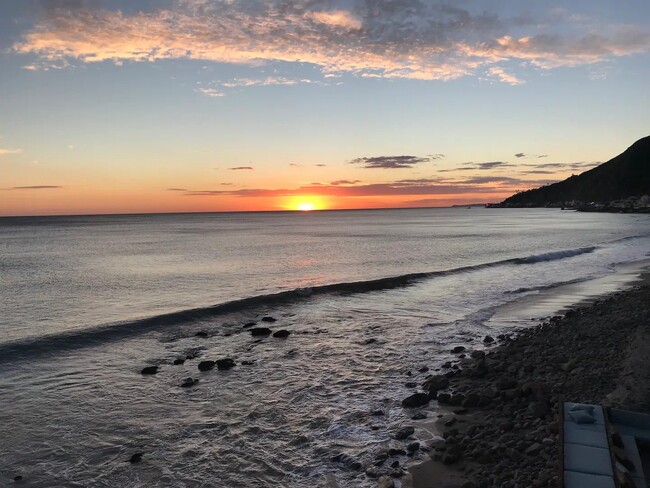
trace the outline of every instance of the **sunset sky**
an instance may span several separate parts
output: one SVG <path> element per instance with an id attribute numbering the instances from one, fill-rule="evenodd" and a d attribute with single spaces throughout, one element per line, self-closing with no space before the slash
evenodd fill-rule
<path id="1" fill-rule="evenodd" d="M 41 0 L 3 0 L 0 4 L 0 215 L 21 215 L 433 206 L 498 201 L 516 191 L 563 179 L 613 157 L 650 131 L 650 1 L 574 0 L 570 2 L 375 0 Z"/>

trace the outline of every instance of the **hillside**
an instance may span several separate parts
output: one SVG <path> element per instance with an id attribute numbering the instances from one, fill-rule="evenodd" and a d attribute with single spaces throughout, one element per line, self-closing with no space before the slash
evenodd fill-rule
<path id="1" fill-rule="evenodd" d="M 607 204 L 613 201 L 621 200 L 631 197 L 640 197 L 644 195 L 650 195 L 650 136 L 639 140 L 624 152 L 609 161 L 581 174 L 572 176 L 563 181 L 536 189 L 526 191 L 515 194 L 502 202 L 500 206 L 538 206 L 561 205 L 567 202 L 578 202 L 586 204 L 592 202 Z"/>

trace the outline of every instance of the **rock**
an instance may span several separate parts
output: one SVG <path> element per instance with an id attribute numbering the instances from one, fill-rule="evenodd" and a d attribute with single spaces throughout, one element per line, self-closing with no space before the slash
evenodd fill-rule
<path id="1" fill-rule="evenodd" d="M 247 328 L 254 327 L 256 324 L 256 322 L 249 322 L 245 324 L 244 323 L 243 328 Z"/>
<path id="2" fill-rule="evenodd" d="M 276 321 L 278 320 L 271 316 L 265 316 L 260 320 L 263 322 L 271 323 Z"/>
<path id="3" fill-rule="evenodd" d="M 195 332 L 195 337 L 205 338 L 208 337 L 208 333 L 204 331 L 200 331 L 196 333 Z"/>
<path id="4" fill-rule="evenodd" d="M 371 417 L 372 416 L 384 416 L 385 414 L 383 410 L 374 410 L 370 412 Z"/>
<path id="5" fill-rule="evenodd" d="M 456 462 L 460 459 L 462 452 L 460 446 L 456 445 L 457 446 L 452 446 L 446 450 L 441 459 L 444 464 L 452 464 Z"/>
<path id="6" fill-rule="evenodd" d="M 460 353 L 461 353 L 466 350 L 465 346 L 456 346 L 450 351 L 455 354 Z"/>
<path id="7" fill-rule="evenodd" d="M 440 366 L 443 368 L 447 369 L 451 367 L 452 365 L 451 361 L 446 361 Z"/>
<path id="8" fill-rule="evenodd" d="M 208 371 L 214 368 L 215 364 L 216 364 L 215 361 L 207 360 L 205 361 L 201 361 L 198 365 L 198 369 L 201 371 Z"/>
<path id="9" fill-rule="evenodd" d="M 448 427 L 450 427 L 454 425 L 457 421 L 457 419 L 456 417 L 452 417 L 450 418 L 444 422 L 444 425 Z"/>
<path id="10" fill-rule="evenodd" d="M 436 375 L 438 376 L 433 376 L 427 379 L 423 384 L 424 389 L 430 392 L 436 392 L 448 388 L 450 383 L 448 378 L 443 375 Z"/>
<path id="11" fill-rule="evenodd" d="M 512 378 L 501 378 L 501 379 L 497 381 L 497 388 L 500 390 L 508 390 L 515 389 L 517 386 L 517 381 Z"/>
<path id="12" fill-rule="evenodd" d="M 427 417 L 427 415 L 425 413 L 421 412 L 417 412 L 410 418 L 413 420 L 419 420 L 426 419 Z"/>
<path id="13" fill-rule="evenodd" d="M 273 333 L 272 336 L 275 338 L 285 338 L 289 336 L 290 335 L 290 331 L 282 329 Z"/>
<path id="14" fill-rule="evenodd" d="M 392 468 L 398 468 L 400 465 L 399 461 L 397 460 L 390 464 L 391 469 Z"/>
<path id="15" fill-rule="evenodd" d="M 429 367 L 425 366 L 424 366 L 420 368 L 419 369 L 418 371 L 423 373 L 429 371 Z"/>
<path id="16" fill-rule="evenodd" d="M 141 452 L 137 452 L 130 457 L 129 462 L 132 464 L 138 463 L 142 460 L 142 456 L 145 454 Z"/>
<path id="17" fill-rule="evenodd" d="M 475 359 L 481 359 L 485 357 L 485 353 L 484 351 L 476 350 L 474 352 L 473 350 L 470 356 Z"/>
<path id="18" fill-rule="evenodd" d="M 496 341 L 495 340 L 492 336 L 486 335 L 483 340 L 484 343 L 486 344 L 490 344 Z"/>
<path id="19" fill-rule="evenodd" d="M 549 411 L 548 403 L 538 402 L 533 402 L 529 404 L 528 408 L 532 416 L 536 418 L 542 418 L 546 416 Z"/>
<path id="20" fill-rule="evenodd" d="M 388 455 L 391 456 L 401 456 L 406 454 L 406 452 L 404 449 L 396 448 L 390 448 L 388 451 Z"/>
<path id="21" fill-rule="evenodd" d="M 454 393 L 450 398 L 448 403 L 453 406 L 461 406 L 465 400 L 465 396 L 463 394 L 459 393 Z"/>
<path id="22" fill-rule="evenodd" d="M 151 375 L 156 374 L 159 370 L 158 371 L 158 366 L 147 366 L 141 370 L 141 374 L 144 375 Z"/>
<path id="23" fill-rule="evenodd" d="M 16 482 L 21 481 L 23 478 L 23 476 L 19 475 L 15 475 L 17 476 L 14 476 L 13 480 Z"/>
<path id="24" fill-rule="evenodd" d="M 250 360 L 242 360 L 241 363 L 241 365 L 249 366 L 254 364 L 254 361 Z"/>
<path id="25" fill-rule="evenodd" d="M 534 443 L 528 447 L 525 451 L 525 454 L 529 456 L 534 456 L 538 454 L 542 449 L 542 445 L 538 443 Z"/>
<path id="26" fill-rule="evenodd" d="M 407 426 L 400 429 L 394 434 L 394 438 L 398 440 L 403 440 L 407 438 L 413 434 L 415 430 L 412 426 Z"/>
<path id="27" fill-rule="evenodd" d="M 173 360 L 173 365 L 180 365 L 184 364 L 185 360 L 186 359 L 180 358 Z"/>
<path id="28" fill-rule="evenodd" d="M 438 393 L 437 395 L 437 399 L 438 403 L 443 404 L 448 404 L 451 398 L 451 395 L 448 393 Z"/>
<path id="29" fill-rule="evenodd" d="M 236 365 L 236 364 L 232 358 L 222 358 L 224 359 L 219 359 L 215 362 L 219 370 L 226 370 L 230 369 Z"/>
<path id="30" fill-rule="evenodd" d="M 190 377 L 187 377 L 180 386 L 185 388 L 194 386 L 195 385 L 200 381 L 198 379 L 194 379 Z"/>
<path id="31" fill-rule="evenodd" d="M 258 327 L 250 329 L 251 335 L 255 337 L 258 336 L 267 336 L 271 334 L 272 333 L 271 329 L 264 327 Z"/>
<path id="32" fill-rule="evenodd" d="M 415 452 L 419 450 L 420 448 L 420 443 L 416 441 L 417 442 L 412 442 L 407 445 L 407 451 L 410 452 Z"/>
<path id="33" fill-rule="evenodd" d="M 377 488 L 395 488 L 394 480 L 390 477 L 385 475 L 379 479 L 378 483 Z"/>
<path id="34" fill-rule="evenodd" d="M 402 406 L 406 408 L 415 408 L 423 406 L 429 403 L 430 399 L 428 394 L 424 393 L 416 393 L 402 400 Z"/>
<path id="35" fill-rule="evenodd" d="M 476 407 L 478 404 L 480 400 L 480 395 L 477 393 L 472 391 L 467 394 L 464 401 L 463 400 L 462 406 L 467 408 Z"/>
<path id="36" fill-rule="evenodd" d="M 409 388 L 413 388 L 417 387 L 417 383 L 415 382 L 407 382 L 406 384 L 405 382 L 405 387 Z"/>

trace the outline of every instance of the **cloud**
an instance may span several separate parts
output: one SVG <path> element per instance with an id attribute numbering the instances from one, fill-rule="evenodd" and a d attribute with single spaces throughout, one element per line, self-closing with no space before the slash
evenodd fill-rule
<path id="1" fill-rule="evenodd" d="M 187 192 L 190 190 L 183 188 L 168 188 L 167 191 L 178 192 Z"/>
<path id="2" fill-rule="evenodd" d="M 236 170 L 234 171 L 241 170 L 254 170 L 254 168 L 250 166 L 240 166 L 236 167 L 231 167 L 227 169 L 230 170 Z"/>
<path id="3" fill-rule="evenodd" d="M 198 88 L 197 91 L 205 95 L 213 98 L 224 97 L 225 95 L 226 94 L 214 88 L 207 88 L 203 87 L 205 88 Z"/>
<path id="4" fill-rule="evenodd" d="M 354 185 L 361 182 L 361 180 L 338 180 L 330 183 L 330 185 L 334 186 L 345 185 Z"/>
<path id="5" fill-rule="evenodd" d="M 428 157 L 422 157 L 402 155 L 403 156 L 386 156 L 368 157 L 356 158 L 349 162 L 351 164 L 356 164 L 361 165 L 365 168 L 370 169 L 375 169 L 379 168 L 384 169 L 394 169 L 413 168 L 415 165 L 431 161 L 432 158 Z"/>
<path id="6" fill-rule="evenodd" d="M 511 167 L 515 165 L 507 162 L 497 161 L 488 162 L 479 163 L 469 162 L 464 165 L 473 167 L 467 169 L 488 170 L 506 167 Z"/>
<path id="7" fill-rule="evenodd" d="M 536 155 L 526 154 L 522 152 L 519 153 L 516 153 L 514 156 L 517 158 L 535 158 L 539 159 L 548 157 L 548 155 Z"/>
<path id="8" fill-rule="evenodd" d="M 229 88 L 247 87 L 256 86 L 285 85 L 310 84 L 315 84 L 322 85 L 323 83 L 319 81 L 301 78 L 302 79 L 292 79 L 284 77 L 268 77 L 260 79 L 254 79 L 248 78 L 236 79 L 232 81 L 218 83 L 220 87 Z"/>
<path id="9" fill-rule="evenodd" d="M 24 151 L 21 149 L 6 149 L 0 148 L 0 156 L 12 154 L 20 154 Z"/>
<path id="10" fill-rule="evenodd" d="M 488 69 L 488 74 L 492 77 L 497 79 L 502 82 L 512 85 L 517 85 L 525 83 L 518 78 L 513 75 L 506 73 L 502 67 L 495 66 Z"/>
<path id="11" fill-rule="evenodd" d="M 324 164 L 317 164 L 314 166 L 319 167 L 325 167 L 328 165 Z"/>
<path id="12" fill-rule="evenodd" d="M 512 193 L 523 188 L 533 188 L 551 182 L 551 180 L 529 180 L 505 177 L 473 177 L 465 179 L 448 180 L 431 178 L 400 180 L 384 183 L 364 184 L 333 182 L 328 185 L 320 183 L 314 183 L 296 188 L 274 189 L 257 188 L 253 189 L 225 190 L 191 190 L 184 194 L 188 196 L 230 196 L 256 198 L 254 197 L 273 197 L 319 195 L 324 195 L 336 197 L 354 197 L 400 195 L 461 195 L 474 193 L 481 194 L 497 194 Z"/>
<path id="13" fill-rule="evenodd" d="M 422 0 L 346 0 L 275 0 L 255 1 L 211 0 L 169 0 L 166 7 L 150 11 L 77 8 L 51 8 L 42 20 L 13 45 L 13 52 L 38 56 L 40 64 L 62 67 L 75 60 L 88 63 L 110 60 L 116 63 L 178 59 L 187 59 L 256 66 L 270 62 L 308 63 L 319 68 L 325 77 L 349 73 L 364 77 L 401 78 L 428 80 L 448 80 L 483 72 L 504 83 L 516 84 L 523 81 L 504 70 L 504 63 L 528 65 L 544 69 L 591 64 L 650 51 L 650 28 L 632 24 L 611 24 L 606 20 L 586 23 L 571 15 L 559 16 L 556 22 L 519 18 L 486 11 L 484 3 L 469 0 L 461 6 Z M 210 96 L 221 96 L 221 92 L 205 89 L 201 92 Z"/>
<path id="14" fill-rule="evenodd" d="M 62 186 L 54 185 L 35 185 L 33 186 L 17 186 L 9 188 L 4 189 L 7 190 L 40 190 L 55 189 L 59 189 L 63 188 Z"/>

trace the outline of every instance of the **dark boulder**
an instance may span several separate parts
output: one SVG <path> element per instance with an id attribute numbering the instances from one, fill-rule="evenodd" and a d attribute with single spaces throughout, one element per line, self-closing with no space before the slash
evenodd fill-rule
<path id="1" fill-rule="evenodd" d="M 184 364 L 185 360 L 186 359 L 180 358 L 173 360 L 173 365 L 180 365 Z"/>
<path id="2" fill-rule="evenodd" d="M 241 365 L 248 366 L 253 365 L 254 363 L 254 361 L 250 360 L 243 360 L 242 362 L 241 360 Z"/>
<path id="3" fill-rule="evenodd" d="M 273 317 L 269 316 L 265 316 L 260 320 L 263 322 L 268 322 L 270 323 L 275 322 L 278 320 Z"/>
<path id="4" fill-rule="evenodd" d="M 443 404 L 449 404 L 451 397 L 452 396 L 448 393 L 438 393 L 437 395 L 437 399 L 438 403 Z"/>
<path id="5" fill-rule="evenodd" d="M 486 335 L 483 340 L 484 343 L 486 344 L 490 344 L 496 341 L 495 340 L 492 336 Z"/>
<path id="6" fill-rule="evenodd" d="M 158 373 L 158 366 L 147 366 L 141 370 L 141 374 L 144 375 L 152 375 Z"/>
<path id="7" fill-rule="evenodd" d="M 205 338 L 208 337 L 208 333 L 204 331 L 200 331 L 196 333 L 195 332 L 195 337 Z"/>
<path id="8" fill-rule="evenodd" d="M 450 351 L 455 354 L 460 353 L 461 353 L 466 350 L 465 346 L 456 346 Z"/>
<path id="9" fill-rule="evenodd" d="M 271 335 L 275 338 L 284 338 L 288 337 L 291 333 L 290 331 L 282 329 L 275 332 Z"/>
<path id="10" fill-rule="evenodd" d="M 261 336 L 267 336 L 271 334 L 272 333 L 271 329 L 264 327 L 255 327 L 257 328 L 252 328 L 250 331 L 252 336 L 254 337 Z"/>
<path id="11" fill-rule="evenodd" d="M 194 379 L 190 377 L 187 377 L 180 386 L 185 388 L 194 386 L 195 385 L 200 381 L 198 379 Z"/>
<path id="12" fill-rule="evenodd" d="M 394 434 L 394 438 L 398 440 L 402 440 L 406 439 L 414 433 L 415 429 L 411 426 L 407 426 L 400 429 Z"/>
<path id="13" fill-rule="evenodd" d="M 129 462 L 132 464 L 138 463 L 141 461 L 144 454 L 145 453 L 139 452 L 134 454 L 130 457 Z"/>
<path id="14" fill-rule="evenodd" d="M 430 399 L 429 394 L 425 393 L 416 393 L 402 400 L 402 406 L 406 408 L 415 408 L 423 406 L 429 403 Z"/>
<path id="15" fill-rule="evenodd" d="M 448 377 L 441 375 L 433 376 L 427 379 L 423 384 L 423 388 L 430 392 L 434 392 L 448 388 L 450 383 Z"/>
<path id="16" fill-rule="evenodd" d="M 198 365 L 198 369 L 201 371 L 208 371 L 214 368 L 215 364 L 216 364 L 215 361 L 207 360 L 205 361 L 201 361 Z"/>
<path id="17" fill-rule="evenodd" d="M 408 444 L 407 449 L 408 452 L 415 452 L 419 450 L 420 448 L 420 443 L 416 441 Z"/>
<path id="18" fill-rule="evenodd" d="M 23 477 L 22 475 L 18 475 L 14 476 L 13 480 L 16 482 L 20 481 L 24 478 Z"/>
<path id="19" fill-rule="evenodd" d="M 245 324 L 244 323 L 243 328 L 247 328 L 254 327 L 256 324 L 256 322 L 249 322 Z"/>
<path id="20" fill-rule="evenodd" d="M 236 365 L 236 364 L 233 359 L 229 358 L 224 358 L 222 359 L 218 359 L 216 362 L 218 369 L 222 370 L 226 370 L 230 369 Z"/>

